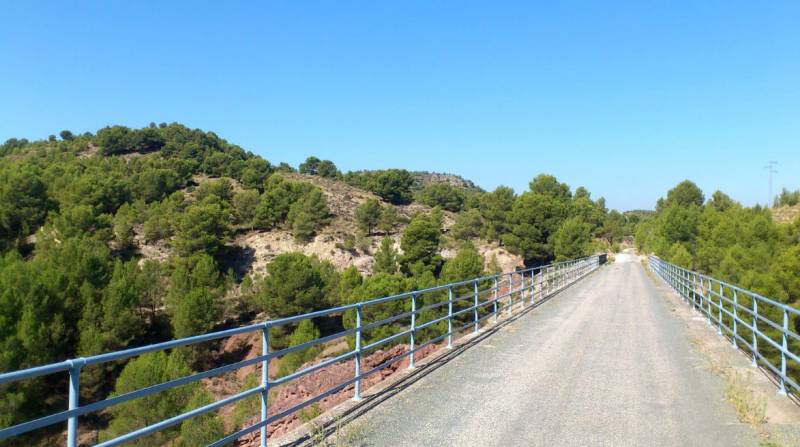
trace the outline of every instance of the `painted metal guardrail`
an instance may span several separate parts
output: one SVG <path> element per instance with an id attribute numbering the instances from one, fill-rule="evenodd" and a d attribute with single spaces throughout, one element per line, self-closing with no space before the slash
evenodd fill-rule
<path id="1" fill-rule="evenodd" d="M 209 445 L 214 447 L 226 445 L 246 435 L 260 430 L 261 447 L 266 445 L 268 425 L 295 413 L 327 396 L 353 386 L 353 399 L 361 399 L 361 383 L 363 379 L 404 358 L 409 357 L 409 368 L 414 368 L 414 354 L 426 346 L 447 340 L 447 347 L 452 348 L 454 337 L 461 333 L 477 333 L 482 325 L 496 324 L 499 316 L 511 315 L 547 298 L 598 268 L 606 259 L 601 255 L 512 272 L 487 276 L 409 292 L 221 331 L 130 349 L 0 374 L 0 385 L 58 373 L 69 373 L 68 409 L 0 430 L 0 441 L 39 429 L 67 421 L 67 447 L 77 447 L 79 417 L 142 397 L 253 365 L 261 364 L 261 383 L 257 386 L 98 444 L 102 447 L 117 446 L 179 424 L 190 418 L 214 411 L 251 396 L 260 395 L 261 413 L 259 421 Z M 254 358 L 243 360 L 88 404 L 79 403 L 81 369 L 87 366 L 122 360 L 147 353 L 194 345 L 251 332 L 261 333 L 262 354 Z M 323 368 L 354 358 L 354 377 L 279 413 L 268 415 L 268 390 Z M 303 320 L 347 313 L 356 314 L 354 327 L 301 344 L 270 352 L 269 334 L 271 328 L 298 323 Z M 276 379 L 270 379 L 268 372 L 268 362 L 273 359 L 343 337 L 354 337 L 355 349 Z M 362 355 L 386 344 L 405 340 L 409 343 L 409 350 L 368 371 L 361 371 Z M 365 321 L 365 313 L 376 306 L 399 301 L 406 310 L 377 321 Z M 368 344 L 363 343 L 363 334 L 371 329 L 408 321 L 408 326 L 393 334 Z M 421 343 L 417 336 L 426 330 L 446 321 L 446 332 Z M 429 316 L 437 308 L 442 314 L 426 321 L 419 321 L 422 315 Z"/>
<path id="2" fill-rule="evenodd" d="M 779 388 L 778 392 L 783 395 L 790 393 L 797 394 L 800 389 L 798 374 L 800 370 L 800 357 L 791 350 L 790 339 L 800 343 L 800 336 L 795 325 L 800 319 L 800 310 L 753 292 L 697 272 L 686 269 L 664 261 L 656 256 L 650 255 L 649 262 L 651 269 L 657 274 L 689 304 L 708 318 L 709 323 L 716 326 L 719 335 L 729 337 L 734 348 L 740 349 L 750 356 L 753 367 L 762 366 L 775 377 Z M 780 357 L 779 365 L 774 364 L 769 356 Z"/>

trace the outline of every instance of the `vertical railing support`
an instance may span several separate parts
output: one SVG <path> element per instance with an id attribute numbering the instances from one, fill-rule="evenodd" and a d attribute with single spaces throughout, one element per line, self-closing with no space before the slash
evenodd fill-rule
<path id="1" fill-rule="evenodd" d="M 530 303 L 532 306 L 535 302 L 535 269 L 531 269 L 530 287 L 529 291 L 530 299 Z"/>
<path id="2" fill-rule="evenodd" d="M 751 295 L 752 301 L 752 307 L 753 311 L 752 320 L 752 366 L 757 368 L 758 362 L 758 302 L 755 296 Z"/>
<path id="3" fill-rule="evenodd" d="M 361 353 L 362 337 L 362 307 L 360 303 L 356 307 L 356 321 L 355 344 L 354 371 L 354 377 L 355 381 L 354 388 L 354 394 L 353 401 L 361 401 Z"/>
<path id="4" fill-rule="evenodd" d="M 474 316 L 474 333 L 478 333 L 479 329 L 479 316 L 478 307 L 479 299 L 478 284 L 477 280 L 473 281 L 474 297 L 474 310 L 473 308 Z"/>
<path id="5" fill-rule="evenodd" d="M 453 336 L 453 327 L 452 323 L 453 313 L 453 289 L 451 285 L 448 289 L 448 339 L 447 348 L 450 349 L 452 348 Z"/>
<path id="6" fill-rule="evenodd" d="M 723 303 L 724 289 L 722 283 L 719 284 L 718 308 L 718 335 L 722 335 L 723 333 L 722 329 L 723 319 L 722 313 Z M 711 284 L 711 280 L 709 280 L 709 284 Z"/>
<path id="7" fill-rule="evenodd" d="M 408 369 L 412 369 L 415 367 L 414 362 L 415 339 L 416 323 L 416 294 L 412 293 L 411 296 L 411 321 L 409 357 L 409 364 Z"/>
<path id="8" fill-rule="evenodd" d="M 508 314 L 509 316 L 513 314 L 513 273 L 509 273 L 508 276 L 508 287 L 507 294 L 509 299 L 508 310 Z"/>
<path id="9" fill-rule="evenodd" d="M 788 340 L 789 320 L 788 311 L 784 306 L 783 311 L 782 340 L 781 359 L 781 367 L 780 388 L 778 393 L 785 396 L 787 394 L 785 381 L 787 372 L 787 358 L 786 360 L 788 349 Z"/>
<path id="10" fill-rule="evenodd" d="M 265 322 L 262 331 L 262 356 L 264 356 L 264 360 L 262 360 L 261 395 L 261 422 L 265 423 L 267 419 L 268 408 L 269 374 L 269 331 L 270 327 L 268 323 Z M 267 443 L 267 428 L 266 424 L 261 428 L 260 439 L 260 447 L 266 447 Z"/>
<path id="11" fill-rule="evenodd" d="M 493 281 L 493 309 L 494 317 L 493 315 L 494 323 L 497 324 L 498 320 L 498 307 L 497 303 L 498 289 L 498 280 L 496 276 Z"/>
<path id="12" fill-rule="evenodd" d="M 70 362 L 72 364 L 69 370 L 69 383 L 68 406 L 68 410 L 74 410 L 78 408 L 79 404 L 80 382 L 80 373 L 83 366 L 82 358 L 80 362 Z M 77 447 L 78 425 L 78 416 L 71 416 L 68 420 L 67 447 Z"/>
<path id="13" fill-rule="evenodd" d="M 738 348 L 737 338 L 738 334 L 737 328 L 738 312 L 738 304 L 737 291 L 734 287 L 733 292 L 733 318 L 732 327 L 733 331 L 732 344 L 735 349 Z"/>

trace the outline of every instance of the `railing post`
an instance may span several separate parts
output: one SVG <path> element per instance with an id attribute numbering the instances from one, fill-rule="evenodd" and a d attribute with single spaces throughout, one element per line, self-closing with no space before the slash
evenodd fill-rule
<path id="1" fill-rule="evenodd" d="M 414 351 L 415 347 L 416 315 L 416 294 L 412 293 L 411 296 L 411 320 L 410 343 L 410 354 L 409 358 L 410 358 L 408 369 L 414 369 Z"/>
<path id="2" fill-rule="evenodd" d="M 453 312 L 453 289 L 451 285 L 448 289 L 448 342 L 447 347 L 448 349 L 452 348 L 453 336 L 452 318 Z"/>
<path id="3" fill-rule="evenodd" d="M 509 303 L 508 307 L 509 317 L 513 312 L 513 273 L 509 273 L 508 276 L 508 289 L 507 294 L 509 299 Z"/>
<path id="4" fill-rule="evenodd" d="M 544 299 L 545 294 L 544 293 L 544 270 L 540 269 L 539 274 L 539 283 L 538 288 L 539 286 L 539 295 L 540 301 Z"/>
<path id="5" fill-rule="evenodd" d="M 265 423 L 268 416 L 268 397 L 269 381 L 268 377 L 269 373 L 268 369 L 269 367 L 269 323 L 265 322 L 262 331 L 262 356 L 266 357 L 262 360 L 261 401 L 261 422 Z M 267 443 L 267 428 L 266 424 L 261 428 L 260 439 L 260 443 L 261 447 L 266 447 Z"/>
<path id="6" fill-rule="evenodd" d="M 756 297 L 751 295 L 753 312 L 752 319 L 752 366 L 757 368 L 758 356 L 758 308 L 757 301 Z"/>
<path id="7" fill-rule="evenodd" d="M 478 333 L 479 329 L 479 319 L 478 314 L 479 316 L 478 307 L 479 298 L 478 285 L 478 280 L 473 281 L 474 295 L 474 333 Z"/>
<path id="8" fill-rule="evenodd" d="M 493 309 L 494 317 L 493 315 L 494 323 L 497 324 L 498 318 L 497 300 L 498 290 L 498 281 L 496 275 L 493 281 Z"/>
<path id="9" fill-rule="evenodd" d="M 737 338 L 738 334 L 737 327 L 738 314 L 737 310 L 738 304 L 737 291 L 734 287 L 733 292 L 733 324 L 732 322 L 733 329 L 733 337 L 732 344 L 735 349 L 738 348 L 737 342 Z"/>
<path id="10" fill-rule="evenodd" d="M 355 381 L 354 388 L 354 395 L 353 400 L 357 401 L 361 400 L 361 384 L 360 380 L 361 372 L 361 356 L 362 334 L 362 307 L 360 303 L 356 307 L 356 322 L 355 345 L 354 372 L 354 377 Z"/>
<path id="11" fill-rule="evenodd" d="M 706 294 L 707 292 L 707 301 L 706 303 L 707 307 L 707 311 L 708 321 L 709 325 L 713 326 L 712 307 L 712 283 L 709 277 L 706 282 L 707 286 Z"/>
<path id="12" fill-rule="evenodd" d="M 531 269 L 530 287 L 529 292 L 531 305 L 535 304 L 535 269 Z"/>
<path id="13" fill-rule="evenodd" d="M 79 404 L 80 378 L 80 372 L 83 365 L 83 362 L 73 363 L 69 371 L 69 384 L 68 407 L 69 410 L 74 410 L 78 408 Z M 67 447 L 77 447 L 78 423 L 78 416 L 71 416 L 68 420 Z"/>
<path id="14" fill-rule="evenodd" d="M 718 335 L 723 335 L 722 326 L 722 315 L 723 299 L 724 289 L 721 281 L 719 285 L 718 308 Z M 709 279 L 709 284 L 711 281 Z"/>
<path id="15" fill-rule="evenodd" d="M 781 367 L 780 388 L 778 392 L 781 396 L 787 394 L 785 382 L 787 365 L 786 354 L 788 350 L 788 339 L 787 335 L 789 328 L 789 320 L 788 311 L 784 305 L 783 310 L 782 341 L 781 358 Z"/>

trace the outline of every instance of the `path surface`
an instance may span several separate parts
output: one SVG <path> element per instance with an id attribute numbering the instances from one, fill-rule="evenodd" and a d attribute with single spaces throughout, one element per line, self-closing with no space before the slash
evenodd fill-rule
<path id="1" fill-rule="evenodd" d="M 359 418 L 355 423 L 361 425 L 367 446 L 758 446 L 757 438 L 750 428 L 738 422 L 732 408 L 724 401 L 723 381 L 705 368 L 702 358 L 691 349 L 684 322 L 672 313 L 672 304 L 656 289 L 635 256 L 618 254 L 617 261 L 595 273 L 465 352 Z"/>

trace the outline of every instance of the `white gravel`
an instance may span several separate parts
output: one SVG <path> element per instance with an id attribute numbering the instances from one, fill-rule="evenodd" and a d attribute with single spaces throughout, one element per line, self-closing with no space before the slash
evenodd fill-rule
<path id="1" fill-rule="evenodd" d="M 361 426 L 367 446 L 758 446 L 758 440 L 753 430 L 738 422 L 732 408 L 723 399 L 723 380 L 704 368 L 702 358 L 691 350 L 684 322 L 672 313 L 672 306 L 654 286 L 634 255 L 618 255 L 615 263 L 605 267 L 468 350 L 353 422 Z"/>

